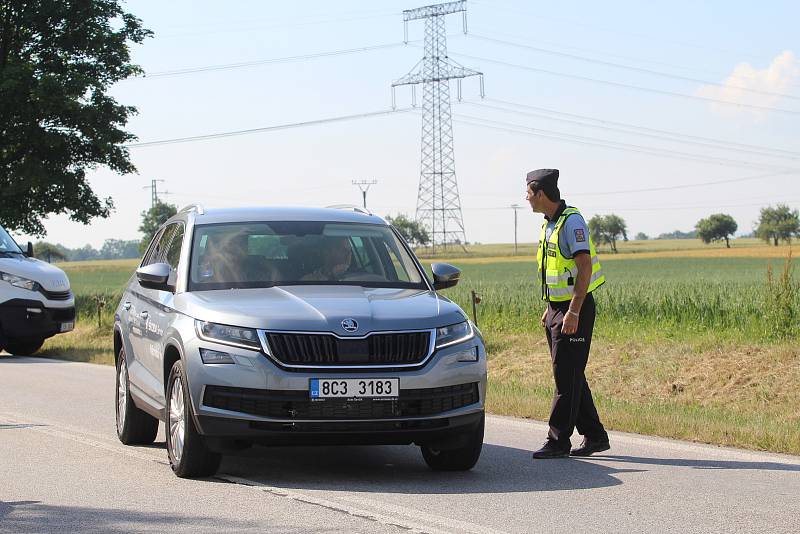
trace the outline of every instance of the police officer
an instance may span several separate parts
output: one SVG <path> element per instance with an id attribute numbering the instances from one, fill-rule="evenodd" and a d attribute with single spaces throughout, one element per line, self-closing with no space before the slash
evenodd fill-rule
<path id="1" fill-rule="evenodd" d="M 542 226 L 537 255 L 538 273 L 541 280 L 542 299 L 548 303 L 541 320 L 550 347 L 555 386 L 547 439 L 542 448 L 533 453 L 533 459 L 543 459 L 571 456 L 586 456 L 610 449 L 608 435 L 598 416 L 584 373 L 588 358 L 595 317 L 595 304 L 592 294 L 605 280 L 587 225 L 577 209 L 569 206 L 561 198 L 557 185 L 559 174 L 558 169 L 538 169 L 527 174 L 527 199 L 534 212 L 543 213 L 545 220 Z M 585 437 L 581 446 L 571 450 L 570 438 L 575 427 Z"/>

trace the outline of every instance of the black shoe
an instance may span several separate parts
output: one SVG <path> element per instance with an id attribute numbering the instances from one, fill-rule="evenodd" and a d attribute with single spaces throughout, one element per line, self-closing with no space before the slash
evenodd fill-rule
<path id="1" fill-rule="evenodd" d="M 592 440 L 585 437 L 580 447 L 571 450 L 570 455 L 573 456 L 577 456 L 586 457 L 598 452 L 606 451 L 610 449 L 610 444 L 607 438 L 606 439 Z"/>
<path id="2" fill-rule="evenodd" d="M 542 448 L 534 452 L 531 456 L 535 459 L 547 459 L 568 457 L 570 453 L 569 444 L 565 447 L 552 440 L 547 440 Z"/>

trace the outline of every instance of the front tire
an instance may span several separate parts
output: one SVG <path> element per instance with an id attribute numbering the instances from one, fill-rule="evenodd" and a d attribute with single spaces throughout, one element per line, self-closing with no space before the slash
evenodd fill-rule
<path id="1" fill-rule="evenodd" d="M 464 471 L 472 469 L 479 459 L 482 448 L 484 435 L 485 415 L 481 414 L 480 422 L 471 429 L 464 436 L 465 444 L 459 448 L 445 449 L 440 449 L 427 445 L 421 445 L 421 450 L 424 460 L 431 469 L 435 471 Z"/>
<path id="2" fill-rule="evenodd" d="M 127 360 L 124 349 L 121 347 L 117 360 L 116 393 L 116 425 L 118 438 L 124 444 L 128 445 L 153 443 L 157 435 L 159 420 L 136 407 L 130 394 Z"/>
<path id="3" fill-rule="evenodd" d="M 192 415 L 192 407 L 188 391 L 188 386 L 182 362 L 178 359 L 173 366 L 168 377 L 166 396 L 167 402 L 166 442 L 169 459 L 172 470 L 179 478 L 209 477 L 217 472 L 222 458 L 221 454 L 211 451 L 206 445 L 203 436 L 197 432 Z"/>
<path id="4" fill-rule="evenodd" d="M 5 345 L 5 350 L 11 354 L 21 356 L 29 356 L 37 352 L 43 344 L 45 340 L 44 338 L 32 338 L 30 339 L 8 339 Z"/>

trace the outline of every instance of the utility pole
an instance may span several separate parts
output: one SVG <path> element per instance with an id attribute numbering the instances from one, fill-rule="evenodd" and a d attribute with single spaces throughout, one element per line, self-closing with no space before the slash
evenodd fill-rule
<path id="1" fill-rule="evenodd" d="M 449 80 L 457 79 L 457 97 L 461 101 L 461 79 L 473 76 L 480 77 L 481 96 L 483 97 L 483 76 L 481 72 L 464 67 L 447 56 L 445 16 L 449 14 L 462 13 L 464 34 L 467 32 L 466 15 L 466 0 L 431 5 L 404 11 L 405 42 L 408 42 L 408 21 L 425 20 L 424 57 L 408 74 L 392 83 L 392 103 L 395 107 L 395 87 L 403 85 L 412 85 L 412 103 L 416 105 L 416 85 L 421 84 L 423 89 L 422 118 L 421 167 L 416 213 L 416 220 L 430 228 L 432 248 L 435 252 L 436 244 L 459 243 L 465 249 L 466 238 L 455 170 Z"/>
<path id="2" fill-rule="evenodd" d="M 144 186 L 143 189 L 151 189 L 151 210 L 159 201 L 158 194 L 157 183 L 160 182 L 164 183 L 166 181 L 162 179 L 151 179 L 151 186 Z M 164 195 L 169 194 L 166 190 L 160 194 Z"/>
<path id="3" fill-rule="evenodd" d="M 518 243 L 517 236 L 518 218 L 517 214 L 518 210 L 522 208 L 522 206 L 518 204 L 513 204 L 509 207 L 514 210 L 514 255 L 517 255 Z"/>
<path id="4" fill-rule="evenodd" d="M 363 205 L 364 209 L 367 209 L 366 199 L 367 193 L 371 185 L 377 184 L 377 180 L 353 180 L 351 184 L 358 186 L 362 193 L 363 199 Z"/>

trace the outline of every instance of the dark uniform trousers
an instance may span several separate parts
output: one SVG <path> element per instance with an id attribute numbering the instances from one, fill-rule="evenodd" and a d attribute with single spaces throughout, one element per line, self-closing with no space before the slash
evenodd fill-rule
<path id="1" fill-rule="evenodd" d="M 551 352 L 552 365 L 555 382 L 555 392 L 551 409 L 548 438 L 557 442 L 565 448 L 570 447 L 570 437 L 576 427 L 579 433 L 592 440 L 606 440 L 608 436 L 600 420 L 584 373 L 588 359 L 596 311 L 593 295 L 588 293 L 580 312 L 577 332 L 568 336 L 561 332 L 564 317 L 569 307 L 569 302 L 549 302 L 545 322 L 546 333 Z"/>

